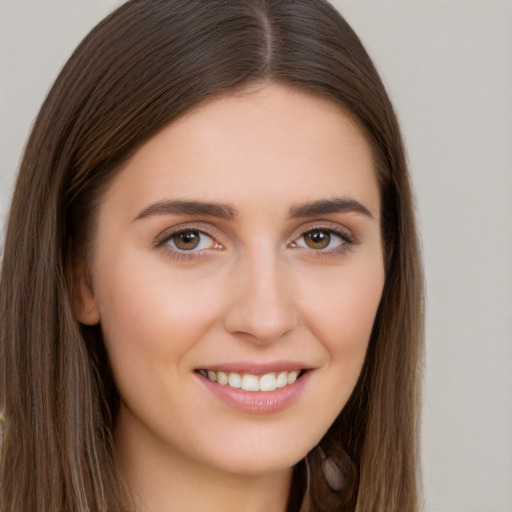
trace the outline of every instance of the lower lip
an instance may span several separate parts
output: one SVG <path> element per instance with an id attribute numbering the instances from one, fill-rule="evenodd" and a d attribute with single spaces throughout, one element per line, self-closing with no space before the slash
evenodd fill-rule
<path id="1" fill-rule="evenodd" d="M 277 413 L 291 406 L 298 398 L 303 391 L 309 379 L 311 371 L 306 371 L 294 383 L 272 391 L 260 392 L 262 391 L 247 391 L 216 383 L 205 377 L 200 374 L 196 374 L 206 388 L 232 408 L 242 412 L 261 415 Z"/>

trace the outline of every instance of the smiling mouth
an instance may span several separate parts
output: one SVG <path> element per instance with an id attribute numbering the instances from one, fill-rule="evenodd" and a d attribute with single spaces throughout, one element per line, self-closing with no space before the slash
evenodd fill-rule
<path id="1" fill-rule="evenodd" d="M 255 392 L 269 392 L 286 387 L 296 382 L 303 374 L 305 370 L 295 370 L 289 371 L 271 372 L 260 375 L 245 373 L 217 371 L 201 369 L 196 372 L 209 380 L 223 386 L 227 386 L 236 389 Z"/>

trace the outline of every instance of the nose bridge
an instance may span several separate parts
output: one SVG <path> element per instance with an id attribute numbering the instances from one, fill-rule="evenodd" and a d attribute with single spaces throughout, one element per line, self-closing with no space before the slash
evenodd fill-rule
<path id="1" fill-rule="evenodd" d="M 293 302 L 291 281 L 286 263 L 280 256 L 279 251 L 269 247 L 270 244 L 261 243 L 256 245 L 250 250 L 244 251 L 236 265 L 233 277 L 236 282 L 233 289 L 237 289 L 226 316 L 226 328 L 231 332 L 249 334 L 253 340 L 261 344 L 268 343 L 277 340 L 297 325 L 297 314 Z"/>

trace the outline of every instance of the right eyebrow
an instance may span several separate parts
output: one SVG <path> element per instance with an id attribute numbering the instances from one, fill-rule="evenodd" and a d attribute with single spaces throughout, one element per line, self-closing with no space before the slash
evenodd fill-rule
<path id="1" fill-rule="evenodd" d="M 138 220 L 152 216 L 163 215 L 176 215 L 209 216 L 216 217 L 228 220 L 232 220 L 238 215 L 236 209 L 229 205 L 215 202 L 207 202 L 191 200 L 165 200 L 152 204 L 143 210 L 134 220 Z"/>

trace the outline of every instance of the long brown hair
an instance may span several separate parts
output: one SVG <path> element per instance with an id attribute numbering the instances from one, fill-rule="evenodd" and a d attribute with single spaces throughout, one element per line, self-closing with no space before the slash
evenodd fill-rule
<path id="1" fill-rule="evenodd" d="M 118 397 L 103 346 L 100 327 L 82 327 L 72 315 L 70 269 L 74 253 L 86 249 L 101 192 L 124 161 L 155 133 L 193 106 L 256 82 L 276 82 L 315 93 L 341 104 L 360 125 L 372 149 L 381 193 L 382 223 L 387 268 L 385 285 L 362 374 L 348 403 L 321 442 L 321 451 L 315 450 L 296 468 L 289 506 L 309 511 L 417 512 L 417 446 L 419 382 L 423 324 L 422 277 L 409 179 L 399 125 L 381 80 L 357 36 L 339 14 L 324 0 L 131 0 L 120 7 L 91 31 L 67 62 L 41 108 L 23 158 L 11 208 L 4 250 L 0 295 L 0 408 L 4 413 L 6 426 L 0 452 L 0 508 L 2 512 L 37 511 L 53 512 L 129 511 L 129 500 L 117 471 L 112 435 Z M 341 469 L 344 485 L 340 494 L 328 490 L 320 468 L 325 455 Z"/>

